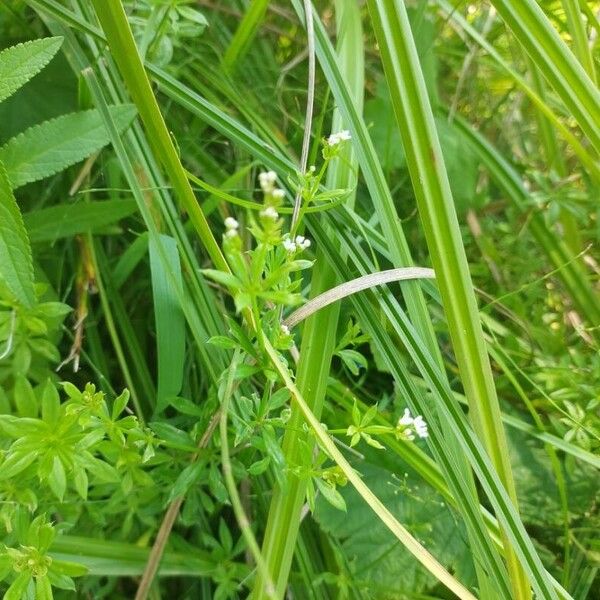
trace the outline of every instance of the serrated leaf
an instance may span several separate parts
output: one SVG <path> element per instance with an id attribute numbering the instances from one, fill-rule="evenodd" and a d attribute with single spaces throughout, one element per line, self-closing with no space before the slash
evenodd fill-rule
<path id="1" fill-rule="evenodd" d="M 35 301 L 32 255 L 28 237 L 24 226 L 22 217 L 13 194 L 5 168 L 0 159 L 0 276 L 15 298 L 27 307 L 31 307 Z"/>
<path id="2" fill-rule="evenodd" d="M 109 143 L 109 136 L 99 111 L 95 109 L 65 115 L 42 123 L 30 128 L 8 141 L 0 150 L 0 158 L 4 163 L 14 190 L 27 183 L 39 180 L 54 174 L 84 159 Z M 131 105 L 110 106 L 111 115 L 119 131 L 125 130 L 135 116 L 135 108 Z"/>
<path id="3" fill-rule="evenodd" d="M 49 63 L 62 44 L 63 38 L 59 37 L 51 37 L 25 42 L 6 49 L 0 52 L 0 102 L 9 97 L 40 71 Z"/>

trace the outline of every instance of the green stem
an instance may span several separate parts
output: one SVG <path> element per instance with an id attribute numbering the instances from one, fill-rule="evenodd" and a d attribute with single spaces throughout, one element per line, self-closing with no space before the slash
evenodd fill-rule
<path id="1" fill-rule="evenodd" d="M 263 544 L 263 549 L 270 573 L 275 581 L 278 597 L 283 597 L 290 570 L 300 523 L 300 514 L 306 493 L 306 482 L 294 476 L 288 478 L 285 489 L 276 487 L 273 492 Z M 334 350 L 340 307 L 335 305 L 320 311 L 308 319 L 304 327 L 297 374 L 298 388 L 305 397 L 311 410 L 320 418 L 328 381 L 331 361 Z M 336 11 L 339 45 L 339 60 L 352 86 L 355 103 L 362 110 L 363 83 L 362 49 L 362 32 L 359 7 L 344 0 L 336 0 Z M 283 453 L 287 464 L 301 465 L 304 457 L 299 448 L 307 436 L 302 432 L 302 414 L 294 404 L 283 443 Z M 329 165 L 327 187 L 331 189 L 339 187 L 348 188 L 353 185 L 356 160 L 349 144 L 342 150 L 343 156 Z M 336 282 L 335 274 L 319 248 L 316 258 L 317 265 L 311 281 L 311 296 L 315 296 L 334 286 Z M 334 131 L 343 129 L 344 123 L 337 109 L 332 120 L 332 127 Z M 257 593 L 263 583 L 259 578 L 256 584 L 254 598 L 261 598 Z M 324 164 L 316 178 L 319 184 L 325 172 Z M 351 206 L 354 201 L 354 194 L 347 201 Z M 311 209 L 303 205 L 301 214 Z"/>
<path id="2" fill-rule="evenodd" d="M 244 510 L 236 485 L 232 470 L 229 450 L 227 422 L 230 400 L 233 393 L 234 380 L 237 367 L 241 360 L 241 351 L 236 348 L 229 368 L 221 404 L 220 425 L 220 431 L 222 466 L 223 474 L 235 517 L 245 540 L 253 556 L 264 583 L 264 592 L 267 598 L 275 598 L 275 588 L 270 577 L 267 567 L 253 532 L 248 518 Z"/>
<path id="3" fill-rule="evenodd" d="M 229 270 L 220 248 L 211 232 L 207 221 L 195 197 L 168 129 L 163 118 L 138 52 L 121 0 L 91 0 L 107 40 L 111 55 L 118 67 L 141 117 L 153 150 L 167 173 L 182 207 L 188 214 L 215 267 L 225 271 Z"/>

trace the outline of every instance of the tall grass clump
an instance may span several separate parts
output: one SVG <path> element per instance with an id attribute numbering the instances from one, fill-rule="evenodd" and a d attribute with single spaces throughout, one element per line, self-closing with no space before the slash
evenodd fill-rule
<path id="1" fill-rule="evenodd" d="M 21 0 L 0 5 L 0 451 L 0 590 L 6 598 L 325 598 L 592 599 L 600 594 L 597 530 L 600 413 L 598 217 L 600 106 L 596 69 L 599 26 L 596 2 L 491 1 L 487 6 L 440 0 L 154 2 L 149 0 Z"/>

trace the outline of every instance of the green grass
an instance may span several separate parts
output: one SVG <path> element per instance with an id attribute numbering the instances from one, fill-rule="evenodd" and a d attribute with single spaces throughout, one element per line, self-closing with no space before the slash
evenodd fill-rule
<path id="1" fill-rule="evenodd" d="M 600 464 L 598 214 L 600 107 L 596 70 L 597 2 L 493 1 L 488 9 L 445 0 L 396 0 L 191 3 L 109 0 L 22 0 L 0 6 L 0 174 L 0 275 L 0 591 L 8 600 L 33 597 L 162 598 L 486 598 L 596 598 L 600 590 L 595 482 Z M 303 302 L 361 276 L 414 265 L 434 268 L 435 278 L 377 285 L 321 308 L 290 331 L 281 325 Z"/>

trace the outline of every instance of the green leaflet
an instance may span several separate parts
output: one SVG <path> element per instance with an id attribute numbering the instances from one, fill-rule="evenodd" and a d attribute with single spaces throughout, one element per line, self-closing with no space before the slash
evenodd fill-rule
<path id="1" fill-rule="evenodd" d="M 42 123 L 32 127 L 8 141 L 0 150 L 0 160 L 3 161 L 14 189 L 27 183 L 39 180 L 54 174 L 82 160 L 109 143 L 109 136 L 97 109 L 65 115 Z M 111 114 L 120 132 L 124 131 L 135 117 L 135 108 L 131 105 L 111 106 Z"/>
<path id="2" fill-rule="evenodd" d="M 10 47 L 0 53 L 0 102 L 9 97 L 40 71 L 53 57 L 61 46 L 63 39 L 59 37 L 51 37 L 27 42 Z"/>
<path id="3" fill-rule="evenodd" d="M 35 301 L 33 274 L 33 266 L 31 250 L 26 230 L 5 169 L 0 160 L 0 276 L 17 300 L 26 306 L 31 307 Z"/>
<path id="4" fill-rule="evenodd" d="M 122 200 L 97 201 L 88 203 L 76 202 L 69 204 L 63 204 L 33 211 L 22 215 L 31 243 L 52 242 L 58 239 L 71 237 L 88 231 L 99 232 L 105 231 L 106 227 L 113 224 L 135 212 L 137 208 L 135 200 L 126 199 Z"/>

